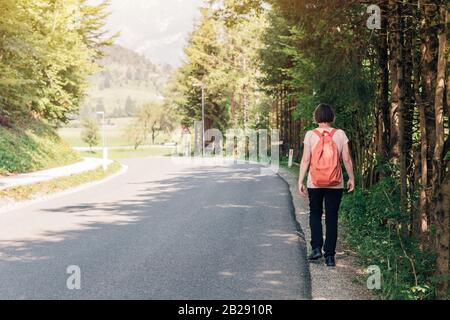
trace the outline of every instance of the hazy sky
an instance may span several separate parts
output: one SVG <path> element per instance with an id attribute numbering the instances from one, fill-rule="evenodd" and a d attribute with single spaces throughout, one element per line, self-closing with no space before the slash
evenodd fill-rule
<path id="1" fill-rule="evenodd" d="M 121 31 L 121 35 L 117 42 L 119 44 L 144 54 L 154 62 L 159 63 L 168 63 L 174 66 L 178 66 L 183 56 L 183 51 L 188 35 L 191 31 L 195 20 L 199 14 L 198 8 L 202 5 L 203 0 L 111 0 L 111 14 L 107 26 L 110 31 Z"/>

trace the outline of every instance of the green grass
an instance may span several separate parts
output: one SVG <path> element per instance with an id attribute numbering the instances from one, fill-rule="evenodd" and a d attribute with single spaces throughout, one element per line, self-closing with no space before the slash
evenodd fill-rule
<path id="1" fill-rule="evenodd" d="M 127 126 L 135 119 L 130 117 L 128 118 L 118 118 L 110 119 L 110 125 L 105 126 L 106 142 L 109 147 L 117 147 L 128 146 L 133 145 L 133 142 L 129 141 L 126 136 L 126 132 Z M 87 147 L 88 145 L 82 141 L 81 136 L 83 129 L 81 125 L 80 121 L 76 120 L 77 121 L 72 121 L 69 125 L 58 130 L 58 133 L 61 138 L 69 144 L 74 147 Z M 156 144 L 160 143 L 169 142 L 170 138 L 166 135 L 161 134 L 156 137 L 155 142 Z M 102 134 L 101 127 L 100 128 L 100 135 Z M 99 145 L 101 147 L 101 141 Z"/>
<path id="2" fill-rule="evenodd" d="M 90 171 L 66 177 L 63 177 L 52 180 L 29 185 L 19 186 L 0 190 L 0 199 L 19 201 L 28 200 L 48 195 L 57 192 L 62 191 L 79 186 L 83 184 L 100 180 L 105 178 L 119 171 L 121 167 L 119 163 L 115 162 L 110 165 L 105 172 L 101 167 L 95 170 Z"/>
<path id="3" fill-rule="evenodd" d="M 125 87 L 121 87 L 115 86 L 109 89 L 100 90 L 95 88 L 91 89 L 88 96 L 91 103 L 93 106 L 100 99 L 102 100 L 105 107 L 107 113 L 111 114 L 115 108 L 120 108 L 124 109 L 126 98 L 130 96 L 137 106 L 150 101 L 158 101 L 158 94 L 155 89 L 147 86 L 139 86 L 139 84 L 135 82 L 130 82 L 130 84 Z"/>
<path id="4" fill-rule="evenodd" d="M 62 139 L 72 146 L 75 147 L 87 147 L 88 145 L 82 141 L 81 136 L 82 128 L 61 128 L 58 132 Z M 122 130 L 115 128 L 107 128 L 105 131 L 106 135 L 107 145 L 116 147 L 117 146 L 126 146 L 130 144 L 125 137 Z"/>
<path id="5" fill-rule="evenodd" d="M 171 148 L 159 148 L 152 147 L 148 148 L 143 148 L 136 150 L 130 149 L 109 150 L 109 158 L 112 159 L 142 158 L 156 156 L 168 156 L 172 155 L 173 149 Z M 97 151 L 95 152 L 82 152 L 81 154 L 85 157 L 93 157 L 102 158 L 102 151 Z"/>
<path id="6" fill-rule="evenodd" d="M 292 165 L 292 167 L 289 167 L 288 164 L 288 158 L 283 158 L 281 159 L 280 160 L 280 167 L 281 167 L 287 170 L 292 173 L 298 177 L 299 175 L 299 166 L 295 164 Z"/>
<path id="7" fill-rule="evenodd" d="M 119 146 L 126 146 L 132 144 L 128 141 L 127 141 L 125 132 L 126 128 L 133 119 L 134 118 L 120 118 L 116 119 L 111 119 L 112 126 L 106 126 L 105 130 L 107 145 L 116 147 Z M 84 147 L 89 146 L 81 140 L 81 136 L 82 130 L 81 125 L 79 121 L 75 121 L 71 123 L 70 122 L 70 126 L 62 128 L 58 131 L 59 136 L 73 147 Z"/>
<path id="8" fill-rule="evenodd" d="M 69 145 L 60 139 L 53 128 L 49 125 L 39 121 L 31 119 L 23 119 L 13 123 L 12 128 L 7 128 L 0 125 L 0 174 L 9 174 L 31 172 L 39 170 L 72 164 L 80 160 L 79 154 L 73 151 Z"/>

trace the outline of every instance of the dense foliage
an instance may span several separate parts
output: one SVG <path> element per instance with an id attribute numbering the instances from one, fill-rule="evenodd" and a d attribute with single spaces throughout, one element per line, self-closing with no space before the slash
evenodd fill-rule
<path id="1" fill-rule="evenodd" d="M 1 0 L 0 5 L 1 18 L 0 26 L 0 114 L 15 117 L 31 114 L 36 117 L 50 121 L 66 121 L 69 113 L 77 110 L 84 95 L 87 83 L 87 75 L 99 69 L 96 60 L 102 56 L 101 48 L 111 43 L 111 38 L 105 37 L 102 28 L 106 14 L 107 1 L 95 7 L 88 4 L 86 0 Z"/>
<path id="2" fill-rule="evenodd" d="M 400 207 L 400 187 L 398 181 L 390 176 L 382 179 L 372 187 L 365 189 L 358 188 L 353 195 L 345 197 L 341 206 L 342 216 L 346 229 L 345 236 L 346 241 L 358 254 L 365 266 L 375 265 L 379 266 L 382 273 L 383 284 L 379 293 L 383 299 L 429 299 L 434 297 L 433 289 L 434 284 L 432 280 L 435 270 L 434 263 L 436 256 L 430 251 L 424 251 L 420 249 L 419 241 L 407 233 L 402 232 L 398 227 L 399 224 L 409 224 L 408 216 L 404 215 Z"/>
<path id="3" fill-rule="evenodd" d="M 267 103 L 266 96 L 262 94 L 257 80 L 261 73 L 258 64 L 258 50 L 262 48 L 262 44 L 259 40 L 259 35 L 266 25 L 266 19 L 262 16 L 252 15 L 251 19 L 234 19 L 232 25 L 227 24 L 225 20 L 217 16 L 218 12 L 210 8 L 203 8 L 200 21 L 190 36 L 188 45 L 185 50 L 188 61 L 177 71 L 168 89 L 168 99 L 183 117 L 183 124 L 192 125 L 193 119 L 201 119 L 201 86 L 204 87 L 206 98 L 206 127 L 211 128 L 226 129 L 231 125 L 235 127 L 248 127 L 263 126 L 262 123 L 266 118 L 259 107 Z"/>
<path id="4" fill-rule="evenodd" d="M 87 76 L 100 69 L 97 62 L 102 56 L 102 48 L 112 43 L 112 38 L 105 35 L 103 30 L 108 2 L 104 2 L 99 5 L 91 5 L 85 0 L 1 0 L 0 5 L 1 18 L 0 23 L 0 174 L 25 172 L 72 163 L 80 158 L 55 134 L 54 127 L 67 121 L 69 116 L 77 111 L 85 95 L 88 82 Z"/>

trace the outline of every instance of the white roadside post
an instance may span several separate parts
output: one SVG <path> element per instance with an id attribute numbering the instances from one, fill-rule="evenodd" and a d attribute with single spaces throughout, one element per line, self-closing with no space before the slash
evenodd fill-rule
<path id="1" fill-rule="evenodd" d="M 295 150 L 291 149 L 289 151 L 289 157 L 288 166 L 290 169 L 293 165 L 293 155 L 294 151 Z"/>
<path id="2" fill-rule="evenodd" d="M 102 112 L 97 112 L 97 115 L 102 117 L 102 141 L 103 161 L 103 170 L 106 171 L 108 167 L 108 150 L 106 144 L 105 116 L 105 112 L 101 111 Z"/>

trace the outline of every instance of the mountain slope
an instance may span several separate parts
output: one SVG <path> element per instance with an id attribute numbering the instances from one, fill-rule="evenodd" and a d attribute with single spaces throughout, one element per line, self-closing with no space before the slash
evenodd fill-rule
<path id="1" fill-rule="evenodd" d="M 163 95 L 163 91 L 172 71 L 171 67 L 167 65 L 155 65 L 142 55 L 118 45 L 115 45 L 105 50 L 106 56 L 101 62 L 103 70 L 97 74 L 91 77 L 91 86 L 84 104 L 81 109 L 81 114 L 92 114 L 98 111 L 105 111 L 109 117 L 115 117 L 132 116 L 137 106 L 148 101 L 161 100 Z"/>

